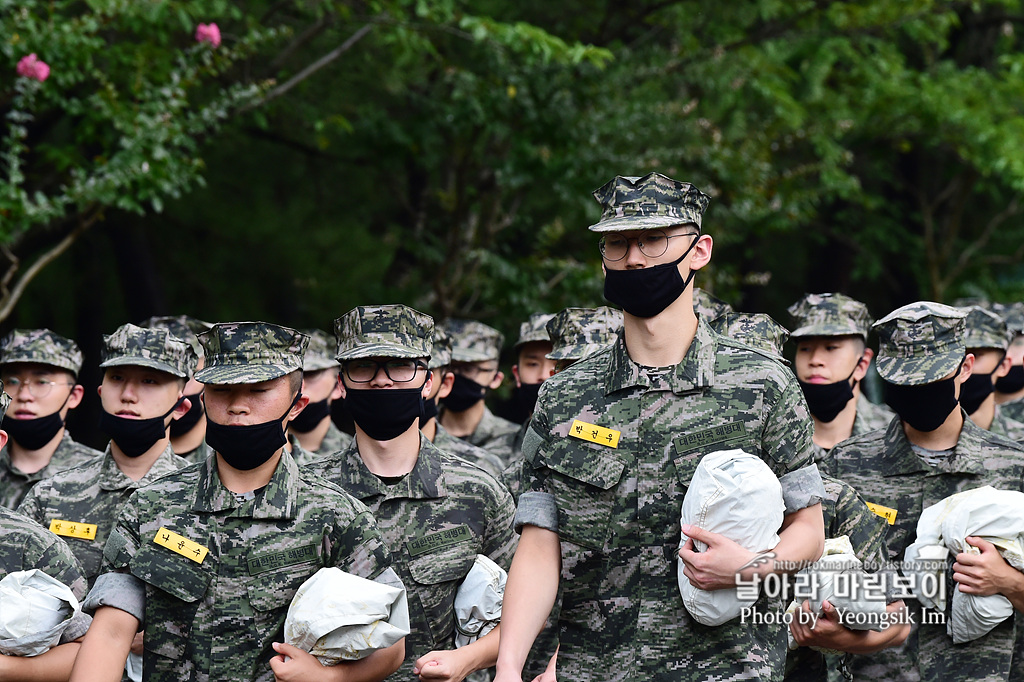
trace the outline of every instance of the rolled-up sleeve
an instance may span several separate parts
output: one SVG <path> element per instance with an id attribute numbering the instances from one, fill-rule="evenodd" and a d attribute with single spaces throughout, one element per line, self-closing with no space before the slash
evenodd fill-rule
<path id="1" fill-rule="evenodd" d="M 143 581 L 129 573 L 110 572 L 100 575 L 83 604 L 83 611 L 91 614 L 101 606 L 110 606 L 126 612 L 138 619 L 141 629 L 144 624 L 145 602 L 146 589 Z"/>
<path id="2" fill-rule="evenodd" d="M 779 480 L 781 485 L 787 514 L 818 504 L 824 499 L 825 493 L 824 486 L 816 464 L 813 463 L 781 476 Z"/>

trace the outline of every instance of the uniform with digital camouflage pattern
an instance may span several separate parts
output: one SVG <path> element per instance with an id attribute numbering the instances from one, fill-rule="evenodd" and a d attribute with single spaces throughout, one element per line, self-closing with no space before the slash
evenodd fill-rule
<path id="1" fill-rule="evenodd" d="M 6 335 L 0 342 L 0 365 L 19 363 L 38 363 L 53 366 L 70 372 L 77 377 L 82 367 L 83 355 L 78 345 L 73 341 L 57 334 L 48 329 L 15 329 Z"/>
<path id="2" fill-rule="evenodd" d="M 849 538 L 855 554 L 872 572 L 890 560 L 885 541 L 887 530 L 887 522 L 868 508 L 864 500 L 851 485 L 843 481 L 823 474 L 822 479 L 825 492 L 822 507 L 826 538 L 837 538 L 844 535 Z M 842 657 L 835 654 L 825 654 L 807 647 L 801 647 L 787 652 L 785 681 L 790 682 L 823 682 L 828 679 L 837 682 L 843 678 L 840 669 L 843 664 Z"/>
<path id="3" fill-rule="evenodd" d="M 821 294 L 807 294 L 787 309 L 793 320 L 794 331 L 789 335 L 793 338 L 828 336 L 838 336 L 859 335 L 866 341 L 872 320 L 866 305 L 841 293 L 823 293 Z"/>
<path id="4" fill-rule="evenodd" d="M 900 307 L 872 325 L 879 338 L 879 353 L 876 363 L 879 374 L 883 380 L 899 385 L 921 385 L 938 381 L 949 375 L 959 367 L 966 353 L 966 347 L 964 341 L 966 313 L 959 309 L 935 302 L 921 301 Z"/>
<path id="5" fill-rule="evenodd" d="M 73 440 L 66 430 L 48 465 L 33 473 L 24 473 L 12 465 L 8 447 L 0 448 L 0 506 L 10 509 L 16 509 L 32 486 L 55 473 L 74 467 L 101 456 L 101 452 L 88 447 Z"/>
<path id="6" fill-rule="evenodd" d="M 87 589 L 86 581 L 79 563 L 62 539 L 40 526 L 30 519 L 5 508 L 0 508 L 0 579 L 14 572 L 38 569 L 69 587 L 78 600 L 84 599 Z M 84 635 L 91 621 L 84 613 L 74 618 L 61 636 L 59 643 L 66 643 Z"/>
<path id="7" fill-rule="evenodd" d="M 302 447 L 294 433 L 289 433 L 288 438 L 292 446 L 298 450 L 293 449 L 293 454 L 298 464 L 303 465 L 321 457 L 347 448 L 353 441 L 353 436 L 342 431 L 332 421 L 328 424 L 328 429 L 321 443 L 321 447 L 314 452 L 307 451 Z"/>
<path id="8" fill-rule="evenodd" d="M 485 554 L 507 571 L 516 546 L 516 536 L 513 529 L 514 504 L 507 490 L 482 470 L 437 448 L 421 434 L 418 459 L 412 471 L 394 485 L 387 485 L 366 468 L 355 442 L 345 451 L 320 460 L 310 466 L 311 470 L 347 491 L 367 505 L 372 512 L 391 551 L 395 566 L 408 591 L 411 632 L 406 639 L 406 657 L 402 667 L 388 679 L 411 679 L 412 664 L 420 657 L 432 650 L 453 649 L 455 630 L 454 607 L 455 592 L 473 564 L 477 554 Z"/>
<path id="9" fill-rule="evenodd" d="M 576 361 L 602 349 L 616 341 L 618 331 L 623 327 L 623 315 L 621 311 L 605 306 L 594 308 L 566 308 L 555 315 L 547 324 L 547 331 L 554 346 L 547 358 L 560 361 Z"/>
<path id="10" fill-rule="evenodd" d="M 782 349 L 789 335 L 789 331 L 770 316 L 764 313 L 743 313 L 729 312 L 719 316 L 709 322 L 711 328 L 720 334 L 737 340 L 769 353 L 786 364 L 790 364 L 783 358 Z"/>
<path id="11" fill-rule="evenodd" d="M 175 336 L 187 342 L 192 348 L 198 357 L 203 357 L 202 347 L 198 340 L 197 335 L 212 328 L 213 324 L 185 315 L 177 316 L 155 316 L 149 318 L 140 326 L 154 328 L 165 328 Z"/>
<path id="12" fill-rule="evenodd" d="M 196 463 L 204 460 L 213 454 L 213 450 L 209 446 L 204 440 L 198 447 L 190 451 L 181 453 L 182 454 L 178 455 L 190 463 Z"/>
<path id="13" fill-rule="evenodd" d="M 377 306 L 358 306 L 335 320 L 335 336 L 338 342 L 336 356 L 339 361 L 371 357 L 406 358 L 429 358 L 431 354 L 434 323 L 430 316 L 404 305 L 381 305 Z"/>
<path id="14" fill-rule="evenodd" d="M 501 480 L 504 463 L 498 456 L 489 451 L 471 444 L 464 440 L 451 435 L 438 421 L 435 425 L 436 430 L 433 444 L 440 450 L 456 456 L 481 468 L 495 478 Z"/>
<path id="15" fill-rule="evenodd" d="M 1006 412 L 1002 410 L 1002 406 L 997 404 L 995 407 L 994 417 L 989 429 L 992 432 L 1024 446 L 1024 423 L 1013 419 L 1007 416 Z"/>
<path id="16" fill-rule="evenodd" d="M 833 475 L 851 484 L 866 501 L 896 510 L 895 524 L 888 526 L 887 545 L 890 560 L 902 561 L 906 549 L 916 538 L 916 526 L 922 510 L 953 494 L 987 485 L 1006 490 L 1024 490 L 1024 448 L 977 426 L 964 414 L 964 424 L 957 444 L 951 455 L 935 467 L 928 465 L 914 451 L 897 417 L 887 429 L 848 439 L 831 450 L 828 463 Z M 944 625 L 923 624 L 913 630 L 903 646 L 864 656 L 853 656 L 851 666 L 856 677 L 881 682 L 901 682 L 961 680 L 1007 680 L 1014 643 L 1014 620 L 1008 619 L 983 637 L 961 645 L 954 644 Z M 922 608 L 914 598 L 905 599 L 916 623 L 921 623 Z M 955 588 L 950 572 L 946 583 L 947 595 Z"/>
<path id="17" fill-rule="evenodd" d="M 112 334 L 104 336 L 102 368 L 129 366 L 143 367 L 162 371 L 187 380 L 193 376 L 197 362 L 197 354 L 185 340 L 173 335 L 167 328 L 144 328 L 129 323 L 120 327 Z"/>
<path id="18" fill-rule="evenodd" d="M 80 562 L 91 588 L 99 573 L 104 545 L 123 504 L 136 489 L 146 486 L 162 476 L 187 466 L 188 462 L 174 454 L 169 444 L 142 479 L 134 481 L 121 471 L 114 460 L 109 445 L 104 454 L 84 464 L 58 473 L 34 486 L 16 510 L 49 529 L 52 522 L 62 523 L 72 535 L 74 524 L 93 524 L 97 529 L 86 538 L 65 535 L 64 539 Z"/>
<path id="19" fill-rule="evenodd" d="M 276 679 L 269 665 L 272 641 L 282 641 L 284 618 L 296 589 L 322 567 L 336 567 L 364 578 L 376 578 L 390 566 L 390 554 L 367 508 L 329 482 L 300 469 L 285 451 L 268 485 L 252 494 L 236 495 L 223 486 L 219 478 L 216 458 L 182 469 L 134 492 L 124 505 L 104 550 L 102 572 L 84 605 L 89 611 L 103 604 L 130 612 L 144 592 L 144 679 L 158 681 L 230 682 L 244 680 L 271 682 Z M 166 529 L 208 550 L 200 564 L 191 557 L 199 548 L 182 543 L 182 555 L 155 542 Z"/>
<path id="20" fill-rule="evenodd" d="M 561 585 L 563 596 L 559 625 L 558 677 L 570 680 L 700 680 L 779 679 L 785 667 L 786 634 L 782 627 L 739 623 L 738 619 L 716 627 L 701 626 L 684 608 L 677 581 L 680 506 L 699 459 L 711 452 L 738 447 L 761 457 L 781 480 L 788 513 L 819 503 L 825 493 L 811 454 L 812 421 L 793 373 L 769 355 L 715 333 L 702 317 L 683 362 L 672 368 L 642 368 L 629 358 L 623 339 L 546 380 L 523 447 L 526 463 L 526 478 L 516 522 L 557 531 L 561 542 Z M 779 600 L 763 594 L 755 605 L 759 610 L 782 608 Z M 615 448 L 606 441 L 620 434 Z"/>
<path id="21" fill-rule="evenodd" d="M 726 302 L 698 287 L 694 287 L 693 294 L 694 311 L 706 321 L 710 322 L 724 314 L 733 312 L 733 307 Z"/>
<path id="22" fill-rule="evenodd" d="M 702 216 L 711 198 L 690 183 L 675 180 L 660 173 L 653 172 L 641 177 L 629 176 L 617 176 L 593 192 L 593 196 L 603 206 L 601 220 L 588 228 L 593 232 L 606 232 L 663 228 L 686 224 L 693 224 L 699 229 L 702 225 Z"/>
<path id="23" fill-rule="evenodd" d="M 1018 303 L 1009 304 L 993 304 L 992 310 L 1001 316 L 1005 321 L 1013 343 L 1020 343 L 1024 334 L 1024 303 Z M 1001 407 L 1006 417 L 1019 422 L 1024 422 L 1024 397 L 1002 403 Z"/>
<path id="24" fill-rule="evenodd" d="M 197 335 L 204 350 L 204 367 L 195 374 L 196 381 L 206 384 L 224 384 L 261 383 L 302 369 L 302 358 L 310 337 L 294 329 L 263 322 L 230 322 L 216 324 L 209 330 Z"/>
<path id="25" fill-rule="evenodd" d="M 857 411 L 851 435 L 858 435 L 872 431 L 886 428 L 895 415 L 893 411 L 886 405 L 873 403 L 862 393 L 857 400 Z"/>

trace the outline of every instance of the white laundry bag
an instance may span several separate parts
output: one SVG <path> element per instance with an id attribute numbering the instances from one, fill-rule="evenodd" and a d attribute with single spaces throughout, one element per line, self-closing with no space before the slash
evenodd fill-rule
<path id="1" fill-rule="evenodd" d="M 459 648 L 471 643 L 490 632 L 500 622 L 504 590 L 507 578 L 507 572 L 486 556 L 478 554 L 472 567 L 460 586 L 456 594 L 454 604 L 456 624 L 455 647 Z"/>
<path id="2" fill-rule="evenodd" d="M 80 610 L 80 605 L 70 588 L 51 576 L 38 569 L 11 572 L 0 581 L 0 653 L 17 656 L 34 656 L 44 653 L 57 644 L 62 634 Z"/>

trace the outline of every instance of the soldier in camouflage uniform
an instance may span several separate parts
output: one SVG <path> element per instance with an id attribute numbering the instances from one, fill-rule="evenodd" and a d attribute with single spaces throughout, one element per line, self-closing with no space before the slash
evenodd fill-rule
<path id="1" fill-rule="evenodd" d="M 79 564 L 67 546 L 60 539 L 26 517 L 0 506 L 0 580 L 14 572 L 38 569 L 67 585 L 79 600 L 85 597 L 86 583 Z M 85 634 L 91 620 L 87 615 L 81 614 L 74 618 L 62 634 L 59 643 L 48 651 L 35 657 L 23 657 L 0 655 L 0 680 L 11 681 L 46 679 L 43 675 L 67 679 L 79 646 L 72 642 Z M 0 382 L 0 412 L 6 411 L 11 397 L 3 392 L 3 386 Z M 0 430 L 0 447 L 7 441 L 7 434 Z"/>
<path id="2" fill-rule="evenodd" d="M 461 458 L 480 467 L 496 478 L 500 478 L 504 463 L 497 455 L 453 436 L 438 422 L 437 401 L 450 393 L 454 380 L 454 375 L 449 369 L 452 351 L 450 339 L 443 328 L 435 325 L 431 352 L 428 368 L 432 373 L 431 390 L 424 400 L 424 413 L 421 423 L 421 431 L 438 449 Z"/>
<path id="3" fill-rule="evenodd" d="M 796 328 L 790 336 L 796 340 L 795 371 L 813 418 L 816 461 L 820 461 L 831 447 L 851 436 L 886 427 L 893 416 L 891 411 L 868 400 L 861 391 L 861 383 L 867 373 L 874 351 L 866 346 L 871 319 L 865 305 L 840 293 L 828 294 L 807 294 L 788 309 Z"/>
<path id="4" fill-rule="evenodd" d="M 345 449 L 352 441 L 352 436 L 340 430 L 331 419 L 332 402 L 341 398 L 341 392 L 338 371 L 340 366 L 333 356 L 333 339 L 324 331 L 317 329 L 303 330 L 311 338 L 303 359 L 303 395 L 309 398 L 309 404 L 289 425 L 289 441 L 302 449 L 293 448 L 293 454 L 300 465 L 331 453 Z"/>
<path id="5" fill-rule="evenodd" d="M 1010 337 L 1006 324 L 1000 316 L 980 306 L 963 307 L 966 314 L 965 344 L 969 353 L 975 357 L 971 376 L 966 380 L 961 388 L 959 402 L 974 423 L 982 428 L 1007 438 L 1015 442 L 1024 444 L 1024 424 L 1007 416 L 1001 405 L 996 404 L 995 383 L 1007 374 L 1011 366 L 1011 360 L 1007 354 Z"/>
<path id="6" fill-rule="evenodd" d="M 507 569 L 514 550 L 515 536 L 512 527 L 514 507 L 510 494 L 493 478 L 480 469 L 435 447 L 418 429 L 419 396 L 429 392 L 430 375 L 426 365 L 431 353 L 433 322 L 429 316 L 402 305 L 357 307 L 335 322 L 346 402 L 356 424 L 355 441 L 348 449 L 313 463 L 313 470 L 353 494 L 372 510 L 409 592 L 411 632 L 407 638 L 405 662 L 393 679 L 408 679 L 413 675 L 460 680 L 471 672 L 494 666 L 500 627 L 464 648 L 452 650 L 455 635 L 454 600 L 456 591 L 480 553 Z"/>
<path id="7" fill-rule="evenodd" d="M 708 197 L 691 185 L 654 173 L 641 178 L 617 177 L 594 193 L 604 210 L 601 221 L 590 229 L 604 234 L 600 244 L 606 272 L 604 297 L 624 309 L 624 327 L 616 342 L 546 381 L 523 446 L 528 472 L 515 523 L 523 530 L 505 593 L 497 681 L 518 680 L 532 640 L 551 609 L 561 577 L 563 597 L 559 621 L 558 677 L 571 680 L 640 680 L 772 679 L 782 674 L 787 636 L 781 627 L 731 621 L 715 628 L 698 624 L 684 607 L 677 582 L 677 559 L 682 558 L 687 578 L 700 589 L 733 589 L 739 577 L 782 570 L 787 562 L 814 561 L 821 553 L 824 537 L 820 503 L 824 493 L 811 453 L 812 422 L 793 374 L 770 356 L 719 335 L 693 313 L 692 275 L 710 261 L 713 240 L 699 232 Z M 736 447 L 760 455 L 780 479 L 788 511 L 772 561 L 754 562 L 756 554 L 719 535 L 691 525 L 681 528 L 691 539 L 678 551 L 680 506 L 694 470 L 705 453 Z M 782 606 L 766 593 L 756 602 L 759 610 Z M 693 538 L 709 544 L 706 552 L 693 552 Z"/>
<path id="8" fill-rule="evenodd" d="M 15 509 L 32 486 L 47 476 L 99 456 L 100 452 L 72 440 L 64 425 L 69 411 L 79 404 L 84 394 L 84 388 L 76 382 L 82 363 L 82 354 L 76 343 L 45 329 L 11 331 L 0 343 L 0 375 L 12 399 L 3 420 L 10 440 L 0 450 L 0 506 Z"/>
<path id="9" fill-rule="evenodd" d="M 734 312 L 732 306 L 719 298 L 696 286 L 693 291 L 694 308 L 697 315 L 704 318 L 709 323 L 713 320 L 725 314 Z"/>
<path id="10" fill-rule="evenodd" d="M 801 608 L 808 613 L 821 606 L 825 613 L 811 625 L 810 616 L 794 620 L 791 625 L 794 636 L 801 647 L 787 652 L 785 681 L 790 682 L 839 682 L 846 673 L 845 657 L 835 653 L 825 654 L 813 648 L 863 653 L 901 644 L 909 633 L 909 624 L 892 627 L 883 632 L 850 630 L 839 622 L 838 613 L 830 604 L 812 604 L 805 600 Z M 826 538 L 848 537 L 856 555 L 873 574 L 889 559 L 885 544 L 886 522 L 869 509 L 865 502 L 850 485 L 838 479 L 822 474 L 825 494 L 821 504 Z M 712 320 L 711 325 L 715 331 L 769 353 L 784 362 L 782 349 L 789 335 L 788 331 L 767 314 L 728 312 Z M 905 605 L 901 600 L 890 597 L 887 611 L 891 614 L 904 613 Z"/>
<path id="11" fill-rule="evenodd" d="M 452 363 L 450 367 L 455 376 L 451 392 L 442 401 L 439 422 L 453 435 L 491 452 L 507 464 L 511 457 L 511 442 L 507 435 L 515 433 L 519 425 L 493 414 L 484 402 L 487 391 L 499 388 L 505 375 L 497 368 L 504 337 L 498 331 L 479 322 L 453 319 L 445 322 L 445 329 L 451 339 L 452 351 Z"/>
<path id="12" fill-rule="evenodd" d="M 512 401 L 515 406 L 515 417 L 510 416 L 511 420 L 524 425 L 532 414 L 542 383 L 554 373 L 555 362 L 546 357 L 553 347 L 545 325 L 554 315 L 543 313 L 533 313 L 527 321 L 521 324 L 519 338 L 513 347 L 513 353 L 516 360 L 511 369 L 515 385 L 513 392 Z"/>
<path id="13" fill-rule="evenodd" d="M 281 677 L 332 680 L 357 675 L 379 680 L 398 668 L 403 652 L 402 642 L 357 661 L 326 669 L 310 654 L 282 642 L 282 626 L 291 600 L 299 586 L 325 565 L 393 585 L 402 585 L 390 565 L 390 554 L 367 508 L 343 491 L 297 466 L 286 449 L 285 425 L 306 403 L 300 395 L 302 357 L 308 338 L 295 330 L 261 322 L 221 323 L 199 336 L 207 364 L 195 377 L 206 386 L 207 438 L 216 456 L 167 476 L 133 493 L 122 509 L 104 550 L 102 571 L 84 605 L 96 613 L 79 655 L 71 680 L 114 679 L 137 629 L 145 628 L 144 677 L 148 680 L 194 680 L 198 682 L 247 680 L 270 681 Z"/>
<path id="14" fill-rule="evenodd" d="M 916 525 L 923 509 L 953 494 L 987 485 L 1006 490 L 1021 490 L 1024 485 L 1024 448 L 976 426 L 956 403 L 959 389 L 974 364 L 964 345 L 964 311 L 933 302 L 918 302 L 896 310 L 872 326 L 881 339 L 878 366 L 887 398 L 898 414 L 887 429 L 856 436 L 833 448 L 824 464 L 838 477 L 850 483 L 890 523 L 887 544 L 890 560 L 899 561 L 916 536 Z M 1013 619 L 1008 619 L 983 637 L 957 646 L 933 613 L 928 623 L 923 623 L 920 603 L 910 598 L 910 615 L 918 625 L 902 647 L 852 659 L 855 677 L 877 681 L 1007 680 L 1015 636 Z M 982 550 L 978 556 L 958 554 L 953 569 L 965 572 L 945 586 L 947 595 L 954 589 L 974 593 L 974 576 L 996 576 L 1015 586 L 1004 593 L 1020 611 L 1024 605 L 1024 576 L 1007 565 L 991 544 L 973 537 L 966 541 Z"/>
<path id="15" fill-rule="evenodd" d="M 1024 423 L 1024 303 L 1015 303 L 1008 305 L 993 304 L 992 311 L 1004 318 L 1011 339 L 1007 351 L 1007 356 L 1010 360 L 1011 366 L 1006 375 L 996 381 L 996 403 L 1002 406 L 1002 410 L 1008 417 Z"/>
<path id="16" fill-rule="evenodd" d="M 188 413 L 183 417 L 172 422 L 170 429 L 171 445 L 175 454 L 191 462 L 202 461 L 213 453 L 205 441 L 205 429 L 206 425 L 205 410 L 202 399 L 202 385 L 191 376 L 185 387 L 185 395 L 191 406 Z M 172 334 L 188 343 L 198 358 L 196 367 L 197 371 L 204 366 L 203 350 L 196 335 L 212 328 L 211 324 L 186 315 L 174 316 L 150 317 L 140 326 L 166 329 Z"/>
<path id="17" fill-rule="evenodd" d="M 186 414 L 191 407 L 184 402 L 184 387 L 193 374 L 197 357 L 188 344 L 164 329 L 139 327 L 127 324 L 105 337 L 101 367 L 104 371 L 100 394 L 103 411 L 134 427 L 146 420 L 155 419 L 152 435 L 123 449 L 118 443 L 117 426 L 103 455 L 76 467 L 58 473 L 36 485 L 21 503 L 18 511 L 63 537 L 83 566 L 90 588 L 99 574 L 104 545 L 122 506 L 135 490 L 188 465 L 187 461 L 174 454 L 168 433 L 170 423 Z"/>

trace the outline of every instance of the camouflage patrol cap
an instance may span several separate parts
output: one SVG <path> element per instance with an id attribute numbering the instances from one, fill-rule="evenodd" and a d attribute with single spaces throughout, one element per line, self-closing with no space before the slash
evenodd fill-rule
<path id="1" fill-rule="evenodd" d="M 44 364 L 67 370 L 77 376 L 81 369 L 84 355 L 76 343 L 47 329 L 14 329 L 0 341 L 0 365 L 24 362 Z"/>
<path id="2" fill-rule="evenodd" d="M 336 341 L 326 332 L 319 329 L 305 329 L 301 332 L 306 334 L 310 339 L 303 357 L 302 368 L 304 372 L 311 372 L 340 366 L 335 357 Z"/>
<path id="3" fill-rule="evenodd" d="M 702 216 L 710 200 L 708 196 L 689 183 L 677 181 L 659 173 L 653 172 L 641 177 L 617 176 L 592 194 L 603 208 L 600 222 L 590 226 L 590 231 L 601 232 L 662 228 L 685 224 L 692 224 L 701 229 Z"/>
<path id="4" fill-rule="evenodd" d="M 10 404 L 12 397 L 4 391 L 4 386 L 2 380 L 0 380 L 0 414 L 5 414 Z"/>
<path id="5" fill-rule="evenodd" d="M 339 361 L 370 357 L 411 358 L 428 358 L 431 354 L 434 324 L 430 316 L 402 304 L 356 307 L 335 321 L 335 333 L 337 341 L 337 351 L 336 356 Z"/>
<path id="6" fill-rule="evenodd" d="M 146 327 L 167 329 L 174 335 L 190 344 L 198 357 L 203 357 L 203 349 L 197 338 L 197 334 L 210 329 L 213 324 L 185 315 L 178 316 L 153 316 L 144 321 L 141 326 Z"/>
<path id="7" fill-rule="evenodd" d="M 428 365 L 428 369 L 433 370 L 450 365 L 452 360 L 452 350 L 450 337 L 445 329 L 441 326 L 437 324 L 434 328 L 430 358 Z"/>
<path id="8" fill-rule="evenodd" d="M 197 335 L 205 353 L 205 366 L 195 374 L 196 381 L 206 384 L 229 384 L 258 383 L 271 380 L 302 369 L 303 356 L 310 337 L 294 329 L 264 322 L 231 322 L 215 324 L 210 330 Z"/>
<path id="9" fill-rule="evenodd" d="M 700 288 L 694 288 L 693 295 L 694 311 L 707 321 L 710 321 L 724 314 L 734 312 L 731 305 Z"/>
<path id="10" fill-rule="evenodd" d="M 513 352 L 517 353 L 522 346 L 528 343 L 541 341 L 544 342 L 550 342 L 549 336 L 546 326 L 548 321 L 554 317 L 554 314 L 540 313 L 535 313 L 530 316 L 529 320 L 521 324 L 519 338 L 513 348 Z"/>
<path id="11" fill-rule="evenodd" d="M 476 362 L 494 360 L 499 358 L 504 338 L 499 331 L 478 321 L 458 319 L 450 319 L 443 323 L 451 339 L 452 349 L 452 361 L 457 362 Z"/>
<path id="12" fill-rule="evenodd" d="M 980 306 L 975 305 L 968 307 L 960 308 L 966 313 L 965 324 L 966 328 L 964 342 L 967 349 L 992 349 L 1005 350 L 1011 339 L 1006 324 L 1000 316 Z"/>
<path id="13" fill-rule="evenodd" d="M 769 315 L 762 313 L 745 313 L 729 312 L 711 321 L 710 326 L 718 333 L 764 351 L 789 364 L 783 357 L 783 347 L 790 334 L 788 330 L 777 322 Z"/>
<path id="14" fill-rule="evenodd" d="M 168 373 L 181 378 L 189 379 L 195 370 L 197 362 L 197 356 L 187 342 L 172 334 L 167 328 L 147 328 L 128 323 L 120 327 L 112 334 L 104 336 L 101 368 L 121 366 L 133 366 L 150 368 Z"/>
<path id="15" fill-rule="evenodd" d="M 618 330 L 623 326 L 623 315 L 620 310 L 603 306 L 596 308 L 566 308 L 555 315 L 547 324 L 547 330 L 553 344 L 553 350 L 545 357 L 555 360 L 580 360 L 606 347 L 616 341 Z"/>
<path id="16" fill-rule="evenodd" d="M 1001 316 L 1006 324 L 1009 334 L 1013 337 L 1020 335 L 1024 335 L 1024 303 L 1017 303 L 1007 304 L 992 304 L 992 311 Z"/>
<path id="17" fill-rule="evenodd" d="M 966 354 L 964 339 L 966 313 L 956 308 L 935 302 L 921 301 L 904 306 L 890 313 L 872 326 L 881 340 L 876 368 L 882 379 L 898 385 L 918 385 L 930 383 L 944 378 L 959 367 Z"/>
<path id="18" fill-rule="evenodd" d="M 807 294 L 787 309 L 793 320 L 795 329 L 790 334 L 790 338 L 801 338 L 806 337 L 860 335 L 866 342 L 872 321 L 866 305 L 841 293 L 825 293 L 821 294 Z"/>

